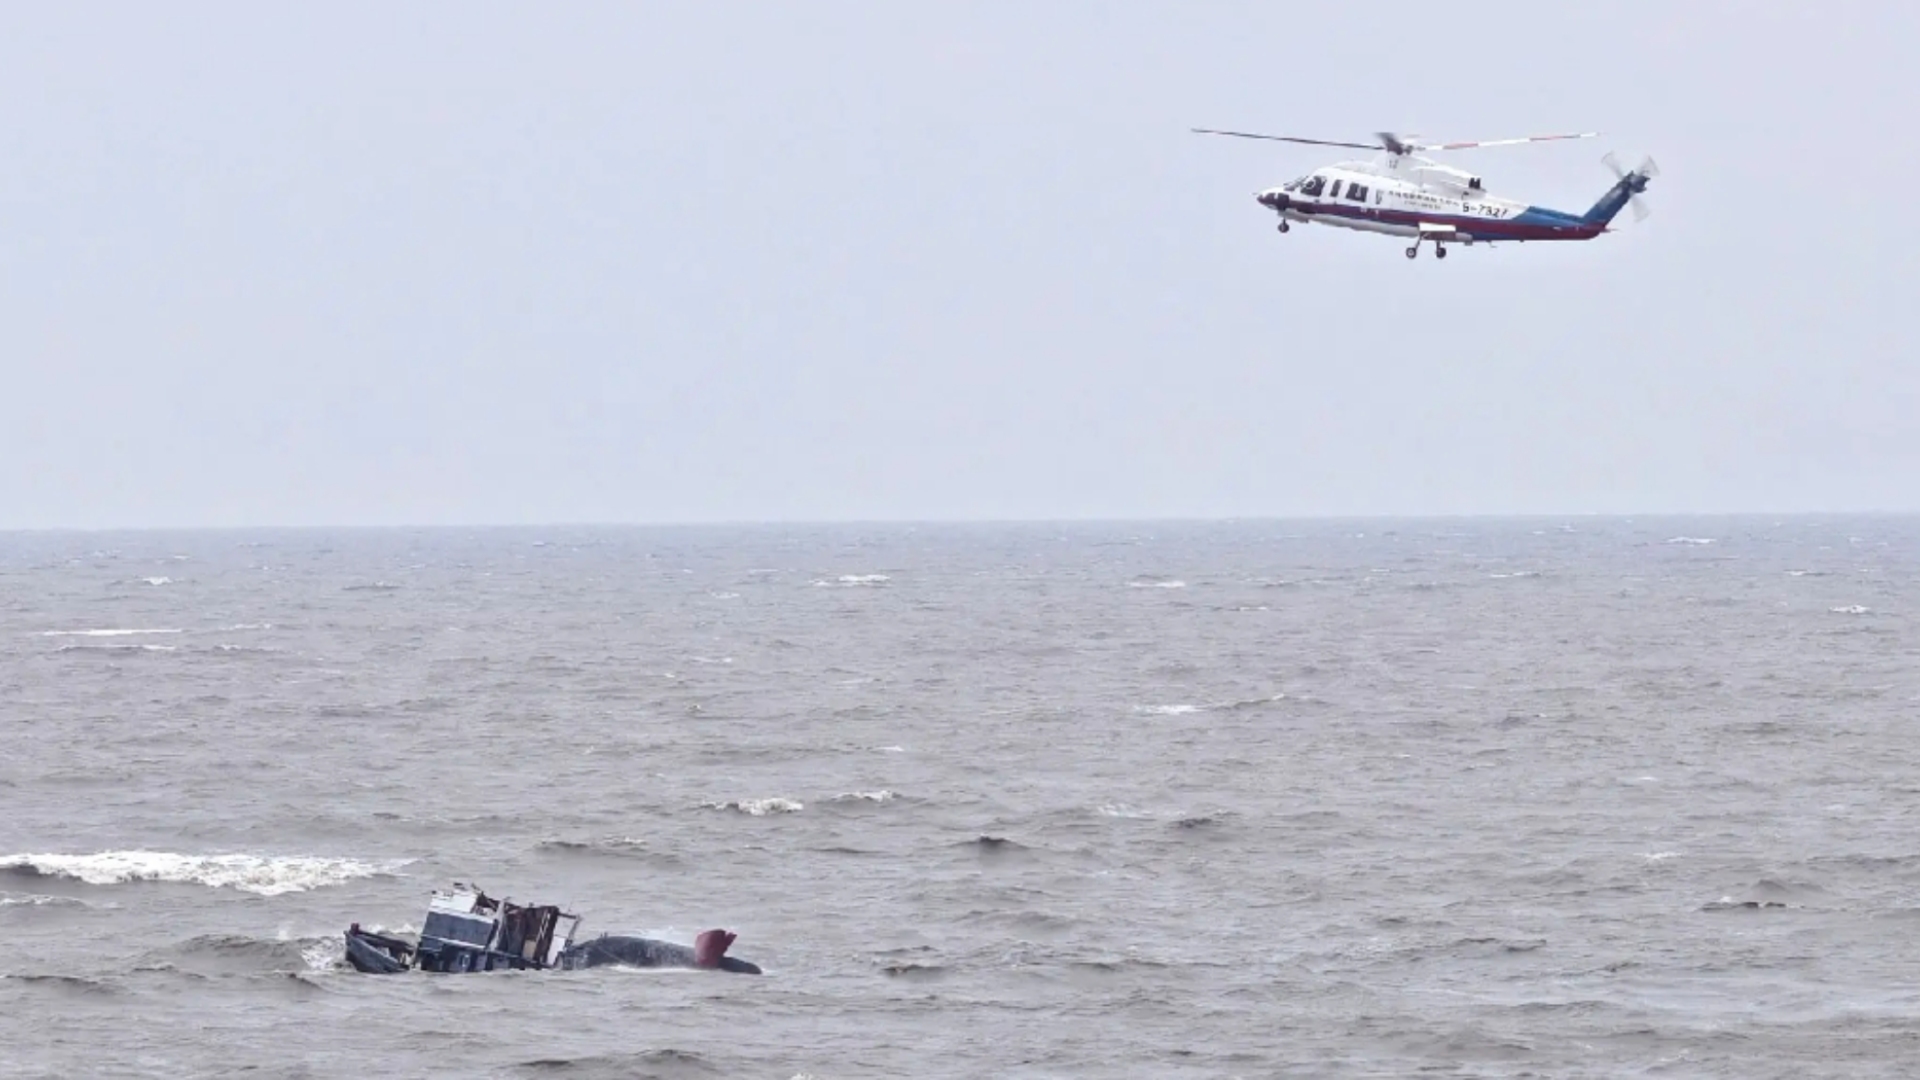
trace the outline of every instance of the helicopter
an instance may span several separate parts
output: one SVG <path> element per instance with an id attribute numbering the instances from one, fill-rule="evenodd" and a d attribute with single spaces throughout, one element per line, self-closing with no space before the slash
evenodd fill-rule
<path id="1" fill-rule="evenodd" d="M 1611 152 L 1601 159 L 1615 175 L 1616 183 L 1585 213 L 1571 213 L 1492 196 L 1486 190 L 1481 176 L 1443 164 L 1423 155 L 1427 153 L 1597 137 L 1595 132 L 1464 142 L 1428 143 L 1384 131 L 1375 144 L 1194 128 L 1193 133 L 1308 145 L 1384 151 L 1376 160 L 1342 162 L 1315 170 L 1288 183 L 1255 193 L 1258 203 L 1279 214 L 1278 232 L 1287 233 L 1294 222 L 1323 224 L 1414 239 L 1404 255 L 1415 259 L 1423 242 L 1432 242 L 1435 258 L 1445 258 L 1450 245 L 1470 246 L 1476 243 L 1589 240 L 1613 230 L 1608 227 L 1621 209 L 1631 204 L 1637 221 L 1649 213 L 1640 197 L 1659 170 L 1650 156 L 1632 171 L 1622 170 Z"/>

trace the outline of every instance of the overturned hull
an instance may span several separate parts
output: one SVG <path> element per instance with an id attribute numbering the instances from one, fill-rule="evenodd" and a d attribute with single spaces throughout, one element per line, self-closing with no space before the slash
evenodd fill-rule
<path id="1" fill-rule="evenodd" d="M 747 961 L 722 955 L 704 957 L 698 943 L 695 948 L 649 938 L 607 935 L 571 947 L 561 955 L 559 966 L 565 969 L 617 966 L 644 968 L 706 968 L 744 974 L 761 974 L 763 969 Z M 725 932 L 710 931 L 701 936 L 702 942 L 713 940 L 707 935 Z M 729 945 L 734 935 L 726 934 Z"/>

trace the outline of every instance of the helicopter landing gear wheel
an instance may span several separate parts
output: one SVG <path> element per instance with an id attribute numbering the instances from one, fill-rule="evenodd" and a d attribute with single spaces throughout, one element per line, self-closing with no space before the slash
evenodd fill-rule
<path id="1" fill-rule="evenodd" d="M 1417 244 L 1406 249 L 1405 250 L 1405 254 L 1408 259 L 1416 259 L 1419 249 Z"/>
<path id="2" fill-rule="evenodd" d="M 1446 249 L 1442 246 L 1436 244 L 1435 251 L 1435 257 L 1442 259 L 1446 258 L 1447 253 Z"/>
<path id="3" fill-rule="evenodd" d="M 1289 223 L 1285 221 L 1280 221 L 1277 226 L 1277 231 L 1284 234 L 1290 231 L 1290 227 Z"/>

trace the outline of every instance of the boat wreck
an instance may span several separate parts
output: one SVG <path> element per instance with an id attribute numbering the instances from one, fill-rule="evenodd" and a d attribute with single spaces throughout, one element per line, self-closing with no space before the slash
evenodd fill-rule
<path id="1" fill-rule="evenodd" d="M 577 969 L 604 966 L 701 968 L 760 975 L 757 965 L 724 955 L 737 936 L 724 930 L 704 931 L 691 946 L 641 937 L 605 935 L 576 943 L 581 917 L 551 905 L 524 905 L 490 897 L 478 888 L 457 883 L 452 890 L 433 892 L 417 939 L 372 932 L 355 923 L 345 933 L 346 960 L 353 968 L 364 973 L 394 974 L 412 970 L 446 973 L 516 970 Z"/>

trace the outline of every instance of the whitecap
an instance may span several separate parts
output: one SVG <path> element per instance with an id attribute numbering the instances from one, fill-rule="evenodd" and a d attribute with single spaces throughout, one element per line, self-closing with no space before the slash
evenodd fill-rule
<path id="1" fill-rule="evenodd" d="M 110 628 L 106 629 L 58 630 L 43 631 L 41 636 L 56 637 L 76 636 L 81 637 L 109 637 L 143 635 L 172 634 L 182 633 L 181 629 Z"/>
<path id="2" fill-rule="evenodd" d="M 891 581 L 890 576 L 885 574 L 858 574 L 856 575 L 842 575 L 837 579 L 839 584 L 848 586 L 885 584 Z"/>
<path id="3" fill-rule="evenodd" d="M 1181 580 L 1143 581 L 1136 580 L 1126 583 L 1129 588 L 1183 589 L 1187 587 L 1187 583 Z"/>
<path id="4" fill-rule="evenodd" d="M 1662 851 L 1643 854 L 1642 858 L 1649 862 L 1661 862 L 1675 859 L 1680 857 L 1680 853 L 1675 851 Z"/>
<path id="5" fill-rule="evenodd" d="M 259 623 L 255 624 L 236 624 L 223 628 L 228 631 L 244 631 L 267 630 L 273 629 L 273 624 L 267 623 Z"/>
<path id="6" fill-rule="evenodd" d="M 152 586 L 160 586 L 172 583 L 171 577 L 162 576 L 154 576 L 141 579 L 146 583 Z"/>
<path id="7" fill-rule="evenodd" d="M 1830 613 L 1853 615 L 1863 615 L 1871 613 L 1871 609 L 1865 606 L 1859 605 L 1850 605 L 1846 606 L 1837 606 L 1829 609 Z"/>
<path id="8" fill-rule="evenodd" d="M 312 941 L 300 947 L 300 958 L 307 966 L 307 971 L 330 971 L 346 963 L 346 955 L 339 946 L 334 944 L 332 938 L 326 938 L 319 941 Z"/>
<path id="9" fill-rule="evenodd" d="M 760 799 L 748 799 L 719 802 L 710 802 L 702 805 L 710 809 L 729 810 L 757 817 L 775 814 L 795 813 L 804 810 L 804 804 L 800 801 L 779 797 Z"/>
<path id="10" fill-rule="evenodd" d="M 886 789 L 863 792 L 859 791 L 842 793 L 834 797 L 832 801 L 837 802 L 860 802 L 883 803 L 892 801 L 897 797 L 895 793 Z"/>
<path id="11" fill-rule="evenodd" d="M 177 646 L 145 644 L 64 644 L 54 651 L 62 653 L 69 652 L 171 652 L 176 650 Z"/>
<path id="12" fill-rule="evenodd" d="M 1138 705 L 1134 706 L 1134 711 L 1147 714 L 1171 716 L 1192 714 L 1202 711 L 1200 706 L 1188 704 L 1174 704 L 1170 705 L 1146 706 Z"/>
<path id="13" fill-rule="evenodd" d="M 1701 538 L 1682 536 L 1677 536 L 1667 540 L 1665 543 L 1679 545 L 1709 545 L 1717 543 L 1717 539 L 1709 538 Z"/>
<path id="14" fill-rule="evenodd" d="M 688 658 L 694 663 L 712 665 L 730 665 L 734 663 L 733 657 L 721 657 L 717 658 L 698 656 Z"/>
<path id="15" fill-rule="evenodd" d="M 1109 803 L 1103 804 L 1096 808 L 1096 812 L 1102 816 L 1121 819 L 1149 819 L 1154 816 L 1149 812 L 1125 803 Z"/>
<path id="16" fill-rule="evenodd" d="M 93 885 L 112 885 L 142 882 L 197 884 L 213 888 L 228 888 L 268 896 L 304 891 L 386 873 L 404 865 L 404 861 L 377 863 L 345 858 L 306 856 L 267 856 L 247 854 L 194 855 L 141 850 L 124 850 L 84 854 L 25 854 L 0 856 L 0 870 L 28 870 L 43 875 L 70 879 Z"/>

